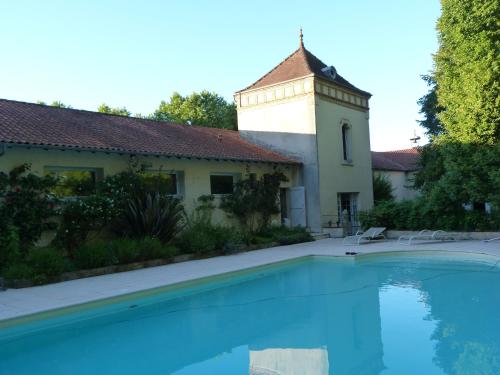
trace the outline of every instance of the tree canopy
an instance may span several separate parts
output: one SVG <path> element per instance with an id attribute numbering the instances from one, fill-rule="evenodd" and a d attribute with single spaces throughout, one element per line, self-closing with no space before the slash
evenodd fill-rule
<path id="1" fill-rule="evenodd" d="M 230 129 L 237 129 L 237 124 L 236 107 L 234 103 L 229 103 L 222 97 L 215 93 L 204 90 L 199 93 L 195 92 L 188 96 L 183 96 L 177 92 L 173 93 L 169 101 L 162 101 L 157 109 L 151 117 L 157 120 L 168 121 L 184 124 L 188 123 L 194 125 Z"/>
<path id="2" fill-rule="evenodd" d="M 52 103 L 50 104 L 45 103 L 47 102 L 41 101 L 37 101 L 37 104 L 43 105 L 47 105 L 58 108 L 70 108 L 68 109 L 74 108 L 70 105 L 68 105 L 60 101 L 52 101 Z"/>
<path id="3" fill-rule="evenodd" d="M 103 113 L 116 115 L 125 116 L 130 116 L 131 112 L 125 107 L 115 107 L 113 108 L 104 103 L 102 103 L 98 108 L 98 112 Z"/>
<path id="4" fill-rule="evenodd" d="M 437 115 L 443 126 L 446 139 L 457 143 L 494 144 L 500 140 L 500 98 L 499 94 L 500 84 L 500 61 L 499 57 L 500 45 L 500 0 L 441 0 L 442 14 L 437 23 L 439 49 L 435 57 L 435 67 L 434 78 L 437 85 L 437 103 L 442 109 Z"/>
<path id="5" fill-rule="evenodd" d="M 373 183 L 374 203 L 377 204 L 381 202 L 394 200 L 393 189 L 391 182 L 388 179 L 381 175 L 375 175 L 373 178 Z"/>
<path id="6" fill-rule="evenodd" d="M 438 104 L 437 95 L 437 87 L 435 79 L 430 75 L 423 75 L 422 78 L 426 82 L 429 87 L 429 91 L 417 101 L 421 108 L 419 112 L 424 118 L 418 121 L 419 125 L 425 129 L 426 133 L 429 137 L 431 142 L 439 135 L 443 134 L 444 130 L 442 125 L 437 115 L 444 109 Z"/>
<path id="7" fill-rule="evenodd" d="M 490 203 L 494 209 L 493 216 L 500 218 L 500 104 L 499 94 L 500 80 L 500 68 L 498 54 L 500 47 L 500 31 L 498 17 L 500 13 L 500 0 L 442 0 L 442 14 L 437 24 L 439 49 L 434 57 L 435 69 L 431 76 L 423 76 L 431 89 L 419 101 L 424 118 L 420 123 L 430 137 L 431 143 L 423 148 L 421 154 L 421 168 L 415 179 L 415 186 L 421 190 L 426 201 L 434 207 L 439 207 L 443 217 L 459 213 L 464 210 L 463 204 L 468 204 L 484 212 L 486 203 Z"/>

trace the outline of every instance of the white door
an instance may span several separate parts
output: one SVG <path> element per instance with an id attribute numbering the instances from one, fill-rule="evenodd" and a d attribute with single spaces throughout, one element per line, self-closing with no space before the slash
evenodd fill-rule
<path id="1" fill-rule="evenodd" d="M 305 193 L 305 188 L 302 186 L 290 188 L 290 216 L 292 228 L 297 226 L 306 227 L 306 216 Z"/>

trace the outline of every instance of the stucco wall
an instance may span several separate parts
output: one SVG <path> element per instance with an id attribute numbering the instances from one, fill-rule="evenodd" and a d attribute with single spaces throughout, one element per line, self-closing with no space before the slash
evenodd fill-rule
<path id="1" fill-rule="evenodd" d="M 188 213 L 195 207 L 197 198 L 202 195 L 210 194 L 210 173 L 235 173 L 244 176 L 249 173 L 255 173 L 258 177 L 265 173 L 273 173 L 273 165 L 261 163 L 251 163 L 186 159 L 148 156 L 137 156 L 139 166 L 143 164 L 154 170 L 177 171 L 183 171 L 182 199 Z M 115 174 L 128 168 L 130 157 L 126 155 L 120 155 L 115 153 L 63 151 L 55 150 L 45 150 L 37 148 L 13 147 L 7 147 L 4 155 L 0 157 L 0 171 L 7 172 L 13 168 L 24 163 L 30 163 L 32 172 L 40 175 L 44 173 L 44 168 L 48 166 L 53 167 L 78 167 L 103 168 L 104 176 Z M 288 178 L 289 182 L 283 183 L 283 187 L 293 186 L 297 176 L 296 167 L 286 166 L 279 166 Z M 214 213 L 214 221 L 219 222 L 231 222 L 221 210 L 217 209 Z"/>
<path id="2" fill-rule="evenodd" d="M 321 95 L 316 95 L 316 123 L 318 135 L 319 177 L 322 223 L 324 224 L 331 219 L 334 223 L 338 220 L 337 209 L 337 194 L 341 192 L 350 192 L 359 193 L 358 200 L 358 211 L 371 208 L 373 204 L 372 176 L 368 111 L 360 108 L 351 107 L 341 104 Z M 343 162 L 342 127 L 343 122 L 348 122 L 351 128 L 352 163 Z"/>
<path id="3" fill-rule="evenodd" d="M 397 201 L 408 200 L 414 199 L 420 195 L 419 191 L 412 188 L 415 176 L 415 172 L 394 171 L 390 171 L 374 170 L 374 175 L 380 175 L 384 177 L 391 183 L 393 190 L 393 195 Z"/>
<path id="4" fill-rule="evenodd" d="M 238 105 L 238 128 L 242 136 L 254 143 L 261 145 L 289 156 L 303 163 L 302 173 L 296 184 L 305 186 L 306 196 L 306 204 L 307 226 L 314 231 L 321 231 L 320 212 L 320 198 L 318 182 L 318 168 L 316 136 L 314 95 L 312 91 L 311 77 L 283 85 L 277 85 L 274 89 L 266 88 L 246 93 L 244 97 L 256 97 L 254 105 L 249 98 L 246 105 Z M 284 93 L 291 92 L 288 96 L 278 99 L 274 95 L 274 100 L 270 99 L 261 103 L 257 100 L 263 94 L 275 92 L 284 89 Z M 237 96 L 237 102 L 244 101 Z"/>
<path id="5" fill-rule="evenodd" d="M 309 76 L 304 78 L 257 89 L 244 91 L 235 95 L 238 111 L 238 127 L 242 135 L 253 142 L 270 148 L 300 160 L 303 164 L 302 179 L 306 194 L 307 226 L 314 231 L 321 231 L 328 221 L 337 222 L 337 194 L 341 192 L 350 193 L 358 193 L 358 211 L 371 208 L 373 204 L 372 176 L 368 116 L 368 99 L 357 94 Z M 352 163 L 346 164 L 342 162 L 342 147 L 341 124 L 346 119 L 352 128 Z"/>

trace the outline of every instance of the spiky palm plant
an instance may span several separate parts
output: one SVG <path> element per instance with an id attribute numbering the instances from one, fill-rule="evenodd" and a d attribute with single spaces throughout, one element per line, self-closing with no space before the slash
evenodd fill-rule
<path id="1" fill-rule="evenodd" d="M 183 228 L 185 224 L 185 216 L 183 206 L 179 200 L 156 192 L 157 193 L 146 193 L 129 201 L 125 210 L 120 230 L 124 234 L 133 238 L 142 238 L 146 237 L 157 238 L 164 243 L 168 242 L 178 234 Z"/>

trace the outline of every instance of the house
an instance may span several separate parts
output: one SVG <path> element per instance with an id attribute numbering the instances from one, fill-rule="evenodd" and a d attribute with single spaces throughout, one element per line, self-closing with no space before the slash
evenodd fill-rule
<path id="1" fill-rule="evenodd" d="M 419 191 L 413 188 L 413 185 L 416 172 L 420 169 L 419 164 L 420 155 L 418 148 L 379 152 L 372 151 L 372 165 L 374 176 L 381 175 L 392 184 L 394 198 L 398 201 L 414 199 L 419 195 Z"/>
<path id="2" fill-rule="evenodd" d="M 131 167 L 145 170 L 146 174 L 161 175 L 167 193 L 182 199 L 188 212 L 194 207 L 199 196 L 209 194 L 219 197 L 232 192 L 234 182 L 243 176 L 252 173 L 258 177 L 265 173 L 270 173 L 276 168 L 280 168 L 290 181 L 282 185 L 284 189 L 296 185 L 300 167 L 300 162 L 250 143 L 234 131 L 185 125 L 71 109 L 5 100 L 0 100 L 0 171 L 9 172 L 12 168 L 25 163 L 30 163 L 35 174 L 53 173 L 67 180 L 86 178 L 93 182 Z M 64 191 L 64 195 L 86 195 L 81 192 Z M 215 219 L 222 219 L 222 213 L 218 212 Z"/>
<path id="3" fill-rule="evenodd" d="M 368 119 L 370 94 L 355 87 L 337 73 L 333 66 L 327 66 L 305 48 L 301 37 L 298 49 L 268 73 L 248 87 L 235 93 L 237 106 L 239 131 L 234 131 L 177 124 L 6 100 L 0 99 L 0 170 L 5 172 L 23 163 L 31 163 L 33 172 L 38 174 L 53 173 L 67 180 L 84 178 L 92 184 L 106 176 L 134 167 L 143 169 L 148 173 L 162 176 L 166 193 L 182 198 L 188 212 L 192 210 L 199 196 L 209 194 L 219 197 L 232 192 L 234 182 L 250 173 L 259 176 L 280 168 L 289 180 L 281 186 L 281 221 L 287 225 L 304 226 L 316 232 L 339 224 L 342 211 L 346 210 L 355 225 L 358 210 L 370 208 L 373 204 Z M 216 220 L 224 221 L 227 217 L 221 212 L 216 212 Z M 82 195 L 71 191 L 65 189 L 64 194 Z"/>

